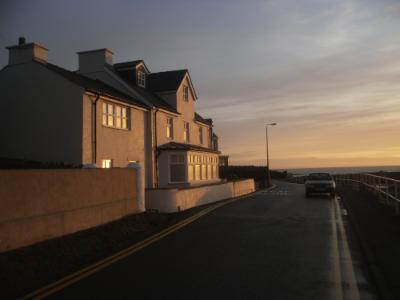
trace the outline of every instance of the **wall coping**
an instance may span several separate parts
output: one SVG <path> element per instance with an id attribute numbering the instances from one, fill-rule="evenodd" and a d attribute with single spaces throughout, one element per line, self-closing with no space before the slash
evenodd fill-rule
<path id="1" fill-rule="evenodd" d="M 244 178 L 242 179 L 237 179 L 226 181 L 220 180 L 222 181 L 211 183 L 207 183 L 199 185 L 187 187 L 172 187 L 152 188 L 146 188 L 146 191 L 165 190 L 179 190 L 177 191 L 195 189 L 205 187 L 219 185 L 231 183 L 240 182 L 250 180 L 255 180 L 252 178 Z"/>

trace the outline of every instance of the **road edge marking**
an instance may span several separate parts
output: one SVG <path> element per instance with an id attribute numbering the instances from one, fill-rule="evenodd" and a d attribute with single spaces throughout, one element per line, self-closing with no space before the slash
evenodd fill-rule
<path id="1" fill-rule="evenodd" d="M 340 235 L 342 236 L 344 261 L 345 264 L 346 274 L 348 274 L 349 286 L 350 294 L 350 298 L 355 300 L 360 299 L 360 295 L 359 291 L 356 277 L 354 269 L 353 262 L 348 241 L 346 232 L 343 223 L 342 214 L 341 216 L 340 204 L 335 196 L 334 203 L 336 213 L 337 219 L 336 217 L 336 222 L 339 229 Z"/>
<path id="2" fill-rule="evenodd" d="M 342 282 L 341 271 L 340 262 L 339 247 L 338 240 L 336 215 L 335 212 L 336 211 L 335 207 L 335 203 L 332 203 L 331 206 L 332 233 L 333 237 L 332 247 L 334 263 L 334 269 L 335 289 L 336 295 L 335 299 L 340 300 L 344 299 L 343 298 L 343 291 Z"/>
<path id="3" fill-rule="evenodd" d="M 164 229 L 159 232 L 120 251 L 84 268 L 47 285 L 19 298 L 20 300 L 31 299 L 42 299 L 95 273 L 128 256 L 133 254 L 171 234 L 188 225 L 205 215 L 227 204 L 258 194 L 259 191 L 236 197 L 228 200 L 222 201 L 206 208 L 191 216 L 173 225 Z M 273 185 L 267 189 L 268 191 L 277 187 Z"/>

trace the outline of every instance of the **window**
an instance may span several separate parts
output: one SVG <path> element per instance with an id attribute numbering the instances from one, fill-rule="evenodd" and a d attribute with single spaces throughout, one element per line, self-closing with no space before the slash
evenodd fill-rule
<path id="1" fill-rule="evenodd" d="M 167 120 L 166 135 L 167 139 L 173 139 L 173 118 L 168 117 Z"/>
<path id="2" fill-rule="evenodd" d="M 169 164 L 170 168 L 170 182 L 172 183 L 185 182 L 186 180 L 186 171 L 184 155 L 180 154 L 171 154 L 170 156 L 170 160 Z"/>
<path id="3" fill-rule="evenodd" d="M 188 165 L 188 179 L 189 181 L 193 181 L 194 179 L 194 165 Z"/>
<path id="4" fill-rule="evenodd" d="M 116 106 L 115 109 L 115 118 L 116 122 L 115 127 L 120 128 L 121 128 L 121 122 L 122 118 L 121 117 L 121 108 L 120 106 Z"/>
<path id="5" fill-rule="evenodd" d="M 188 122 L 184 122 L 184 131 L 183 135 L 184 134 L 183 138 L 185 143 L 189 143 L 190 139 L 189 133 L 190 133 L 189 127 L 189 123 Z"/>
<path id="6" fill-rule="evenodd" d="M 128 129 L 129 116 L 128 112 L 129 108 L 119 105 L 111 103 L 103 102 L 103 112 L 102 123 L 104 126 L 116 128 L 121 129 Z"/>
<path id="7" fill-rule="evenodd" d="M 137 74 L 137 85 L 142 87 L 145 88 L 146 82 L 146 74 L 144 72 L 140 71 L 138 71 Z"/>
<path id="8" fill-rule="evenodd" d="M 200 125 L 199 127 L 199 140 L 200 144 L 203 144 L 203 129 Z"/>
<path id="9" fill-rule="evenodd" d="M 114 108 L 113 104 L 107 104 L 107 125 L 113 127 L 114 125 Z"/>
<path id="10" fill-rule="evenodd" d="M 196 181 L 201 179 L 201 165 L 197 164 L 195 166 L 195 179 Z"/>
<path id="11" fill-rule="evenodd" d="M 110 159 L 103 159 L 102 162 L 102 168 L 111 168 L 112 166 L 112 160 Z"/>
<path id="12" fill-rule="evenodd" d="M 128 108 L 124 107 L 122 107 L 122 128 L 124 129 L 128 129 L 128 113 L 127 115 Z"/>
<path id="13" fill-rule="evenodd" d="M 103 109 L 102 120 L 102 124 L 106 126 L 107 124 L 107 103 L 103 102 Z"/>
<path id="14" fill-rule="evenodd" d="M 207 179 L 207 175 L 206 164 L 202 164 L 201 167 L 202 165 L 201 170 L 201 178 L 202 180 L 206 180 Z"/>
<path id="15" fill-rule="evenodd" d="M 217 164 L 219 159 L 213 155 L 205 154 L 204 155 L 198 154 L 191 154 L 186 157 L 188 158 L 187 167 L 188 180 L 192 182 L 193 181 L 213 180 L 218 178 L 218 168 Z"/>
<path id="16" fill-rule="evenodd" d="M 188 102 L 189 100 L 189 90 L 188 86 L 183 86 L 183 97 L 184 101 Z"/>

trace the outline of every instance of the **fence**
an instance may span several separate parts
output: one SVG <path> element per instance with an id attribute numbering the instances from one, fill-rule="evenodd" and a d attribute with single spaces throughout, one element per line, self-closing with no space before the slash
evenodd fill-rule
<path id="1" fill-rule="evenodd" d="M 305 175 L 295 175 L 293 176 L 288 178 L 287 180 L 292 183 L 303 184 L 304 184 L 306 177 Z"/>
<path id="2" fill-rule="evenodd" d="M 357 188 L 364 188 L 377 194 L 380 200 L 384 201 L 386 204 L 394 206 L 396 211 L 396 215 L 400 214 L 400 180 L 396 180 L 391 178 L 384 177 L 371 174 L 345 174 L 343 175 L 334 175 L 335 179 L 338 184 L 345 184 L 352 185 Z"/>

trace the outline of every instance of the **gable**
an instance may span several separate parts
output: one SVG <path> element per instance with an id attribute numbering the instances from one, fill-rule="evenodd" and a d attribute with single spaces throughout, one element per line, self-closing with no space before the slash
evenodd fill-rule
<path id="1" fill-rule="evenodd" d="M 166 72 L 150 73 L 148 76 L 149 89 L 155 92 L 169 92 L 178 90 L 188 70 L 183 70 L 165 71 Z"/>
<path id="2" fill-rule="evenodd" d="M 179 89 L 186 85 L 187 86 L 189 87 L 189 92 L 193 100 L 195 101 L 197 100 L 197 96 L 192 83 L 189 73 L 187 73 L 183 79 L 180 85 Z"/>
<path id="3" fill-rule="evenodd" d="M 147 74 L 151 73 L 150 72 L 146 65 L 145 65 L 144 61 L 142 61 L 136 65 L 136 70 L 139 71 L 143 72 Z"/>

